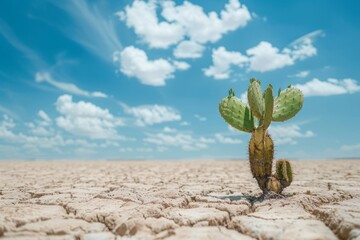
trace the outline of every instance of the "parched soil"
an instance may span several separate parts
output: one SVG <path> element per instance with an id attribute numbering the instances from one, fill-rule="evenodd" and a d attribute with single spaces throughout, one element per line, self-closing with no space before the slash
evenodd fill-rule
<path id="1" fill-rule="evenodd" d="M 260 190 L 251 175 L 247 161 L 4 161 L 0 162 L 0 239 L 84 239 L 88 240 L 127 239 L 269 239 L 311 240 L 344 239 L 360 240 L 360 160 L 293 161 L 294 180 L 291 186 L 285 189 L 284 196 L 274 199 L 262 199 Z"/>

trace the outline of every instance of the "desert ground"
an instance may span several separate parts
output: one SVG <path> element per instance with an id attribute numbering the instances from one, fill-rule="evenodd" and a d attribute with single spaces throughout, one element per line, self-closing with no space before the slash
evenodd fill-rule
<path id="1" fill-rule="evenodd" d="M 291 161 L 294 173 L 294 180 L 291 186 L 285 189 L 284 196 L 277 199 L 260 199 L 261 192 L 249 170 L 248 161 L 219 161 L 0 161 L 0 239 L 84 239 L 88 240 L 127 239 L 289 239 L 315 239 L 319 240 L 336 239 L 360 239 L 360 160 Z"/>

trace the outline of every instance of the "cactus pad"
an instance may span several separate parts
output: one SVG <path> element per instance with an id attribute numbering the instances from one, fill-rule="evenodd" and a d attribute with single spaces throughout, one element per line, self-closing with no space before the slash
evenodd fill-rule
<path id="1" fill-rule="evenodd" d="M 278 160 L 276 163 L 276 175 L 277 177 L 280 181 L 282 186 L 285 187 L 289 186 L 291 183 L 293 179 L 292 173 L 292 169 L 290 164 L 288 160 Z"/>
<path id="2" fill-rule="evenodd" d="M 268 128 L 272 120 L 273 109 L 274 105 L 274 99 L 273 94 L 272 87 L 270 84 L 266 90 L 265 89 L 264 95 L 264 99 L 265 107 L 263 123 L 263 128 L 266 129 Z"/>
<path id="3" fill-rule="evenodd" d="M 295 116 L 301 109 L 303 105 L 304 96 L 303 96 L 302 92 L 298 89 L 290 87 L 282 91 L 281 92 L 279 96 L 275 99 L 274 109 L 272 117 L 272 121 L 285 121 Z"/>
<path id="4" fill-rule="evenodd" d="M 234 91 L 229 91 L 229 96 L 222 99 L 219 105 L 219 110 L 221 115 L 228 124 L 237 129 L 241 131 L 248 132 L 250 132 L 254 130 L 254 120 L 250 110 L 248 106 L 241 102 L 241 100 L 236 97 L 235 96 L 233 92 Z"/>
<path id="5" fill-rule="evenodd" d="M 248 102 L 252 111 L 253 115 L 260 119 L 264 118 L 263 117 L 264 110 L 265 106 L 264 105 L 264 101 L 260 85 L 260 81 L 252 79 L 251 79 L 247 94 L 248 98 Z"/>

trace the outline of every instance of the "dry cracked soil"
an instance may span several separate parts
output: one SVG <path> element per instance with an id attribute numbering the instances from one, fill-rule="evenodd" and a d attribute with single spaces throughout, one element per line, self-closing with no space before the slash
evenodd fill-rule
<path id="1" fill-rule="evenodd" d="M 330 160 L 326 161 L 293 161 L 294 180 L 291 186 L 285 189 L 284 196 L 276 199 L 260 199 L 261 193 L 249 170 L 248 161 L 10 161 L 0 161 L 0 239 L 22 239 L 26 240 L 41 239 L 77 239 L 96 240 L 119 239 L 249 239 L 303 239 L 312 240 L 343 239 L 360 240 L 360 160 Z"/>

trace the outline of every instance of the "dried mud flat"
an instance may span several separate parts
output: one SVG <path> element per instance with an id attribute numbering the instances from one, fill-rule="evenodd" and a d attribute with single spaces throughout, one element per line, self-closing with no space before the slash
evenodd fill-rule
<path id="1" fill-rule="evenodd" d="M 86 239 L 90 240 L 115 239 L 308 239 L 360 239 L 360 160 L 339 160 L 335 161 L 292 161 L 295 174 L 293 184 L 284 191 L 285 198 L 261 200 L 257 198 L 261 193 L 250 173 L 247 161 L 108 161 L 88 162 L 52 161 L 42 162 L 34 161 L 0 162 L 0 239 Z"/>

